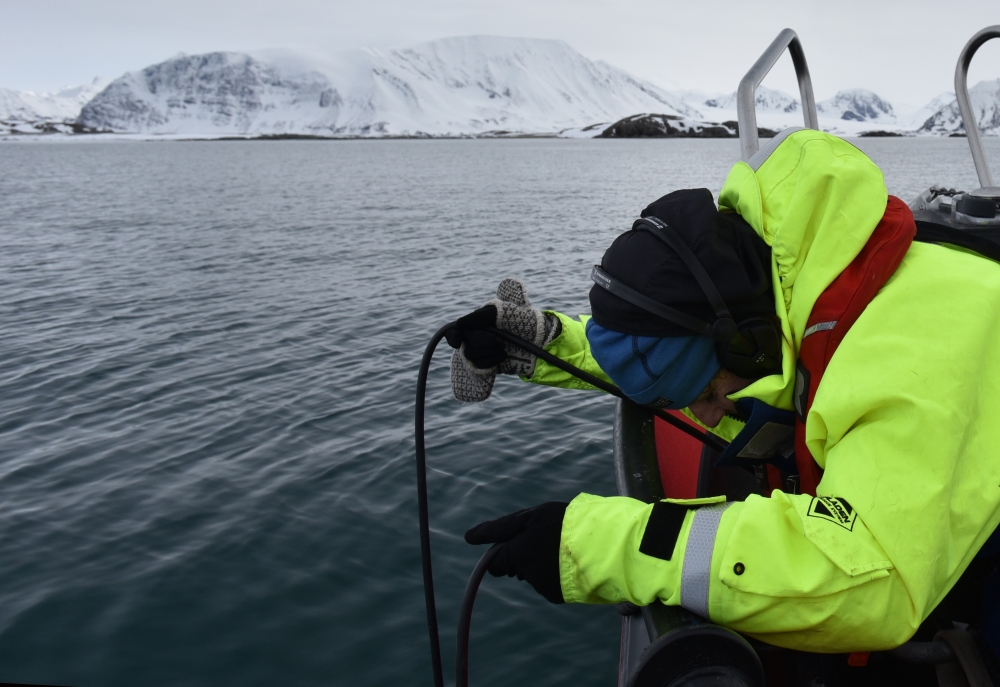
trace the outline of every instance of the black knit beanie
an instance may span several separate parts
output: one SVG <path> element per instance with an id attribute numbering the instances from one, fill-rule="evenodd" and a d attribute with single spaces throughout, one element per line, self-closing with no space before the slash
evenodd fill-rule
<path id="1" fill-rule="evenodd" d="M 673 192 L 655 201 L 642 211 L 641 217 L 653 216 L 668 224 L 693 251 L 712 279 L 737 323 L 750 317 L 775 314 L 772 286 L 770 248 L 737 213 L 719 213 L 709 189 L 687 189 Z M 600 266 L 616 279 L 651 298 L 709 323 L 717 318 L 706 296 L 686 265 L 675 252 L 648 231 L 630 231 L 619 236 L 604 255 Z M 692 331 L 672 322 L 664 320 L 594 285 L 590 292 L 593 321 L 605 328 L 627 334 L 659 337 L 692 335 Z"/>

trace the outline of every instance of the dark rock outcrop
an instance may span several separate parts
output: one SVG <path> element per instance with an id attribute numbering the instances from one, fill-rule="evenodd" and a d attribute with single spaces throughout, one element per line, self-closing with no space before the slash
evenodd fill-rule
<path id="1" fill-rule="evenodd" d="M 733 138 L 738 137 L 738 124 L 734 121 L 718 123 L 696 121 L 681 116 L 665 114 L 639 114 L 624 118 L 607 127 L 600 135 L 606 138 Z M 775 131 L 758 127 L 758 135 L 764 139 L 777 135 Z"/>
<path id="2" fill-rule="evenodd" d="M 737 136 L 735 131 L 721 125 L 694 121 L 677 115 L 659 114 L 643 114 L 627 117 L 616 122 L 602 132 L 601 137 L 612 138 L 730 138 Z"/>

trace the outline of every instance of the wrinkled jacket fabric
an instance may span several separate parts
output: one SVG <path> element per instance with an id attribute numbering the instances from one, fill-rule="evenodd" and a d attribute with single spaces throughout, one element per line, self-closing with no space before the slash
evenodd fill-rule
<path id="1" fill-rule="evenodd" d="M 628 498 L 581 495 L 567 509 L 559 558 L 565 600 L 600 604 L 628 600 L 641 605 L 657 600 L 694 609 L 718 623 L 776 645 L 808 651 L 835 652 L 887 649 L 905 642 L 956 582 L 1000 520 L 1000 264 L 945 246 L 914 242 L 899 268 L 855 323 L 832 358 L 806 418 L 806 442 L 824 472 L 816 496 L 835 497 L 853 508 L 850 521 L 827 518 L 810 495 L 750 496 L 745 502 L 713 505 L 714 533 L 696 525 L 697 510 L 688 511 L 670 561 L 645 555 L 638 550 L 652 506 Z M 741 161 L 732 168 L 719 198 L 720 210 L 739 213 L 771 247 L 776 307 L 784 337 L 783 373 L 761 379 L 729 398 L 753 397 L 791 411 L 795 360 L 812 306 L 827 286 L 859 254 L 885 210 L 887 196 L 882 174 L 864 154 L 847 142 L 819 131 L 801 130 L 776 140 L 755 167 Z M 594 373 L 600 372 L 587 353 L 582 323 L 563 316 L 563 334 L 549 349 Z M 583 384 L 561 378 L 541 361 L 531 381 L 583 388 Z M 687 583 L 689 570 L 704 561 L 705 593 Z M 728 418 L 714 432 L 730 440 L 741 426 Z"/>

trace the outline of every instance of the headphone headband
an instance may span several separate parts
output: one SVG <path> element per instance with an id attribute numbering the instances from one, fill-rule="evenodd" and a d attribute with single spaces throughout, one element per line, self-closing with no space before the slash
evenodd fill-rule
<path id="1" fill-rule="evenodd" d="M 716 321 L 708 323 L 650 298 L 627 286 L 610 275 L 597 265 L 592 268 L 591 278 L 597 285 L 629 303 L 694 332 L 707 336 L 720 343 L 732 343 L 739 333 L 735 321 L 714 283 L 692 250 L 683 240 L 665 231 L 671 227 L 655 217 L 639 218 L 633 224 L 632 231 L 647 231 L 664 243 L 680 257 L 699 284 L 716 313 Z"/>
<path id="2" fill-rule="evenodd" d="M 633 231 L 646 230 L 674 251 L 681 259 L 700 286 L 716 315 L 716 319 L 709 323 L 652 299 L 624 284 L 607 273 L 598 264 L 593 267 L 590 277 L 595 284 L 634 306 L 691 331 L 712 338 L 716 343 L 720 364 L 739 376 L 754 379 L 781 371 L 781 334 L 772 321 L 759 317 L 751 318 L 738 326 L 713 281 L 690 247 L 670 230 L 670 226 L 653 216 L 636 220 L 632 227 Z"/>
<path id="3" fill-rule="evenodd" d="M 711 305 L 715 311 L 717 319 L 727 319 L 732 321 L 733 317 L 713 281 L 690 247 L 672 231 L 668 232 L 671 227 L 658 218 L 654 217 L 638 218 L 633 224 L 633 231 L 646 230 L 668 246 L 678 255 L 695 278 Z"/>
<path id="4" fill-rule="evenodd" d="M 652 313 L 664 319 L 721 342 L 730 342 L 736 333 L 736 327 L 732 319 L 718 320 L 713 325 L 650 298 L 627 286 L 608 274 L 599 265 L 594 265 L 591 274 L 591 278 L 594 283 L 620 298 L 642 309 Z M 724 339 L 718 337 L 729 335 Z"/>

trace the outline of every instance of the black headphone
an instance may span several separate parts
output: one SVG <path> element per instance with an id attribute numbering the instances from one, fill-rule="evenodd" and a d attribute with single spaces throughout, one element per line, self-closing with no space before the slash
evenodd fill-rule
<path id="1" fill-rule="evenodd" d="M 781 332 L 774 319 L 764 316 L 751 317 L 737 324 L 711 278 L 690 247 L 681 239 L 673 234 L 669 226 L 654 216 L 636 220 L 631 229 L 648 231 L 672 249 L 681 259 L 695 278 L 715 312 L 715 322 L 708 323 L 652 299 L 627 286 L 608 274 L 598 264 L 593 267 L 590 277 L 596 284 L 618 297 L 652 314 L 714 340 L 720 364 L 735 375 L 748 379 L 756 379 L 781 372 Z"/>

